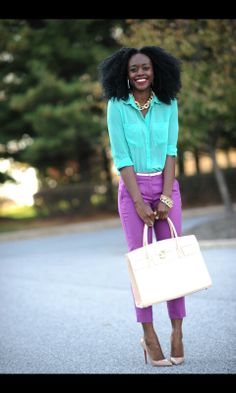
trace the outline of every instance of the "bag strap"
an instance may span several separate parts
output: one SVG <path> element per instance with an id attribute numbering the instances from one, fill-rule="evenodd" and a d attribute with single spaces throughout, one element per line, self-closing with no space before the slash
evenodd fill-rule
<path id="1" fill-rule="evenodd" d="M 177 238 L 178 236 L 177 232 L 174 225 L 172 221 L 169 217 L 167 217 L 167 221 L 170 229 L 171 238 Z M 143 246 L 149 245 L 148 244 L 148 228 L 149 228 L 147 224 L 144 225 L 143 236 Z"/>

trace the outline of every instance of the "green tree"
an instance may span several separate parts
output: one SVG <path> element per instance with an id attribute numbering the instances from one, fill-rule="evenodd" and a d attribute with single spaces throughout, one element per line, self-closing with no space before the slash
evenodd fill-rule
<path id="1" fill-rule="evenodd" d="M 55 174 L 58 183 L 76 182 L 93 176 L 92 164 L 94 155 L 103 153 L 103 131 L 104 103 L 101 99 L 101 88 L 97 79 L 97 66 L 104 57 L 119 47 L 113 35 L 113 27 L 125 22 L 117 20 L 99 20 L 0 20 L 0 88 L 1 110 L 0 114 L 1 132 L 0 141 L 2 157 L 12 157 L 16 160 L 27 162 L 37 168 L 43 183 Z"/>

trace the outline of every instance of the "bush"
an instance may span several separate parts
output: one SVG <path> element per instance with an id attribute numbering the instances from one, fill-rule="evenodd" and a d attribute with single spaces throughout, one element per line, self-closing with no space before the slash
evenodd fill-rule
<path id="1" fill-rule="evenodd" d="M 117 186 L 113 186 L 112 190 L 109 189 L 109 184 L 105 183 L 82 183 L 65 186 L 61 186 L 53 189 L 43 189 L 34 195 L 35 207 L 39 216 L 47 216 L 70 215 L 77 214 L 81 216 L 87 216 L 92 215 L 98 212 L 117 212 Z M 182 198 L 182 202 L 183 208 L 198 207 L 208 205 L 223 204 L 213 172 L 208 174 L 200 174 L 192 176 L 178 176 Z M 231 196 L 233 201 L 236 201 L 236 173 L 235 169 L 229 169 L 224 172 Z"/>
<path id="2" fill-rule="evenodd" d="M 108 191 L 109 187 L 106 183 L 102 184 L 96 184 L 87 182 L 89 183 L 83 183 L 57 187 L 53 189 L 48 188 L 40 190 L 39 192 L 34 195 L 35 207 L 37 210 L 39 216 L 52 216 L 77 214 L 82 216 L 86 215 L 90 215 L 102 210 L 107 211 L 116 210 L 112 200 L 115 200 L 115 196 L 109 197 L 110 193 Z"/>

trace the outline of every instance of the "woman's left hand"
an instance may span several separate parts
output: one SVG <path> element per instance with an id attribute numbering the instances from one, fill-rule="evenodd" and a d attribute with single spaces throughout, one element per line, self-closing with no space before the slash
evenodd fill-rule
<path id="1" fill-rule="evenodd" d="M 159 202 L 155 208 L 154 210 L 155 212 L 156 219 L 160 219 L 162 220 L 167 219 L 169 211 L 170 208 L 163 203 L 161 202 Z"/>

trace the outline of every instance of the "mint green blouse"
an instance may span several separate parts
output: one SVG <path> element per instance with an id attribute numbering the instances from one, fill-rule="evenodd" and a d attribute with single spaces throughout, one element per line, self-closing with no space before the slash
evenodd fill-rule
<path id="1" fill-rule="evenodd" d="M 134 172 L 151 172 L 162 171 L 165 165 L 166 155 L 177 156 L 178 124 L 178 105 L 176 99 L 172 100 L 170 106 L 162 102 L 155 95 L 145 116 L 140 112 L 136 106 L 133 95 L 129 94 L 128 100 L 109 99 L 107 107 L 107 122 L 113 160 L 119 175 L 119 171 L 122 167 L 129 166 L 134 166 Z"/>

